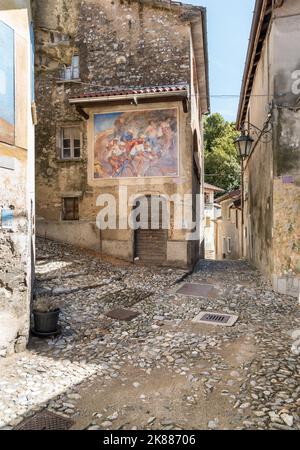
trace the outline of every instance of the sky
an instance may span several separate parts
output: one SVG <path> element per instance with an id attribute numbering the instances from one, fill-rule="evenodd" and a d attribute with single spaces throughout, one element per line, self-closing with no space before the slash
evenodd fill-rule
<path id="1" fill-rule="evenodd" d="M 255 0 L 181 0 L 185 3 L 207 7 L 210 79 L 211 109 L 212 112 L 219 112 L 224 116 L 226 120 L 235 121 L 237 113 L 238 104 L 246 57 L 255 2 Z M 221 95 L 232 95 L 236 97 L 227 98 L 217 97 Z"/>

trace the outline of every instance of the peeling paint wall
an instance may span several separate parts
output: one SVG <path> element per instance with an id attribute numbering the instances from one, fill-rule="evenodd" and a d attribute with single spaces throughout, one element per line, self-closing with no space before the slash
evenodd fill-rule
<path id="1" fill-rule="evenodd" d="M 92 119 L 85 121 L 69 103 L 69 98 L 73 98 L 85 92 L 95 92 L 107 89 L 187 83 L 192 89 L 192 68 L 191 21 L 196 20 L 201 23 L 201 11 L 194 8 L 183 8 L 178 5 L 170 7 L 164 2 L 118 0 L 113 2 L 101 0 L 69 1 L 48 1 L 34 0 L 36 38 L 36 91 L 38 95 L 37 160 L 36 166 L 38 230 L 39 234 L 133 261 L 133 234 L 131 230 L 99 231 L 95 223 L 99 208 L 95 205 L 98 194 L 109 193 L 118 194 L 119 180 L 95 183 L 90 178 L 93 148 L 91 135 Z M 139 179 L 124 183 L 128 188 L 128 197 L 133 194 L 159 194 L 192 193 L 195 176 L 193 166 L 193 132 L 197 135 L 199 166 L 203 167 L 201 115 L 200 107 L 193 95 L 193 104 L 188 113 L 183 112 L 182 102 L 165 102 L 146 105 L 146 109 L 179 107 L 181 177 L 174 179 Z M 76 123 L 82 128 L 82 152 L 80 160 L 61 161 L 57 140 L 61 127 Z M 188 265 L 196 258 L 194 244 L 186 242 L 185 233 L 170 229 L 168 245 L 168 261 L 180 265 Z M 80 222 L 76 223 L 66 223 L 61 220 L 62 197 L 79 195 Z M 74 54 L 78 54 L 80 59 L 80 82 L 61 82 L 60 71 L 64 64 L 69 65 Z M 120 110 L 120 106 L 106 107 L 86 108 L 88 114 Z M 145 105 L 122 107 L 122 110 L 145 109 Z M 198 181 L 196 181 L 198 193 L 202 192 Z M 204 171 L 199 175 L 202 182 Z"/>
<path id="2" fill-rule="evenodd" d="M 272 142 L 265 143 L 262 140 L 258 141 L 256 135 L 252 132 L 252 136 L 255 141 L 253 151 L 250 157 L 244 165 L 245 176 L 244 177 L 244 200 L 245 208 L 244 217 L 245 223 L 243 240 L 244 238 L 245 257 L 248 259 L 264 273 L 269 277 L 272 275 L 272 245 L 273 199 L 273 146 Z M 272 98 L 270 75 L 269 71 L 272 64 L 270 54 L 270 50 L 273 45 L 273 41 L 272 36 L 267 36 L 255 77 L 246 120 L 260 129 L 262 129 L 268 117 L 269 109 L 269 103 Z"/>
<path id="3" fill-rule="evenodd" d="M 274 221 L 273 238 L 274 264 L 273 283 L 275 288 L 281 292 L 297 296 L 300 294 L 300 107 L 299 103 L 300 93 L 300 12 L 300 3 L 289 0 L 284 2 L 283 7 L 276 9 L 273 27 L 274 42 L 273 59 L 273 72 L 274 94 L 276 108 L 274 114 L 274 154 L 275 158 L 274 171 Z"/>
<path id="4" fill-rule="evenodd" d="M 300 254 L 299 250 L 300 238 L 300 109 L 299 101 L 300 93 L 294 88 L 300 85 L 300 62 L 300 4 L 291 0 L 285 0 L 280 7 L 275 8 L 270 31 L 266 38 L 261 58 L 257 68 L 248 113 L 249 120 L 261 129 L 268 117 L 268 112 L 272 113 L 271 121 L 273 130 L 272 139 L 258 142 L 246 166 L 245 172 L 246 196 L 247 237 L 245 240 L 249 259 L 265 273 L 273 282 L 274 288 L 280 292 L 298 296 L 300 292 Z"/>
<path id="5" fill-rule="evenodd" d="M 0 8 L 0 20 L 13 29 L 15 34 L 14 42 L 16 55 L 15 72 L 16 90 L 15 145 L 9 145 L 0 142 L 0 358 L 25 350 L 29 334 L 30 306 L 33 271 L 33 250 L 34 244 L 33 227 L 34 203 L 34 129 L 31 111 L 31 59 L 30 24 L 31 18 L 30 1 L 1 1 Z"/>

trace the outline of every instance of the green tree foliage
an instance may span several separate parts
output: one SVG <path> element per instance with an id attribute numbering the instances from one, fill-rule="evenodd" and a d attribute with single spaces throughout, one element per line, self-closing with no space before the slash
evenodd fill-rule
<path id="1" fill-rule="evenodd" d="M 240 184 L 240 162 L 235 148 L 234 141 L 239 135 L 235 128 L 235 124 L 225 121 L 221 114 L 216 113 L 209 116 L 205 119 L 204 126 L 205 158 L 205 180 L 206 182 L 217 186 L 227 191 L 238 188 Z"/>

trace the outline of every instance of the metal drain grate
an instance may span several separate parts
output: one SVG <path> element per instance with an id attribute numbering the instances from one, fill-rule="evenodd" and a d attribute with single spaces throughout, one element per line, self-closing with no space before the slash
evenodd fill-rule
<path id="1" fill-rule="evenodd" d="M 19 425 L 15 427 L 15 430 L 36 430 L 34 431 L 43 430 L 50 430 L 54 431 L 59 430 L 68 430 L 73 426 L 74 422 L 67 418 L 60 416 L 49 411 L 45 410 L 22 422 Z"/>
<path id="2" fill-rule="evenodd" d="M 230 316 L 221 315 L 211 314 L 205 314 L 202 318 L 203 321 L 212 322 L 224 323 L 228 323 Z"/>
<path id="3" fill-rule="evenodd" d="M 208 311 L 200 313 L 197 317 L 196 316 L 193 320 L 194 323 L 200 323 L 207 324 L 224 326 L 231 327 L 237 322 L 238 318 L 238 316 L 229 314 L 223 314 L 212 312 L 206 312 Z"/>

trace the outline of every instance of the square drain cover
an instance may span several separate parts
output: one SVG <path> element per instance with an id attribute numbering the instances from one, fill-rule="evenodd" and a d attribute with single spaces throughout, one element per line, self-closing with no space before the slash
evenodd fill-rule
<path id="1" fill-rule="evenodd" d="M 198 316 L 194 318 L 192 322 L 197 323 L 209 324 L 214 325 L 220 326 L 231 327 L 237 322 L 238 318 L 238 316 L 234 315 L 217 313 L 213 312 L 203 312 L 198 315 Z"/>
<path id="2" fill-rule="evenodd" d="M 107 312 L 106 315 L 107 316 L 113 319 L 115 319 L 119 321 L 130 321 L 139 316 L 140 314 L 134 311 L 126 309 L 120 309 L 115 309 Z"/>
<path id="3" fill-rule="evenodd" d="M 45 410 L 37 414 L 30 418 L 25 420 L 15 427 L 15 430 L 36 430 L 34 431 L 43 430 L 54 430 L 52 431 L 61 430 L 68 430 L 73 426 L 74 422 L 67 418 L 60 416 L 49 411 Z"/>
<path id="4" fill-rule="evenodd" d="M 214 298 L 218 296 L 218 291 L 213 285 L 205 284 L 189 283 L 185 283 L 184 285 L 179 288 L 176 292 L 178 294 L 189 296 L 201 297 L 210 298 Z"/>

